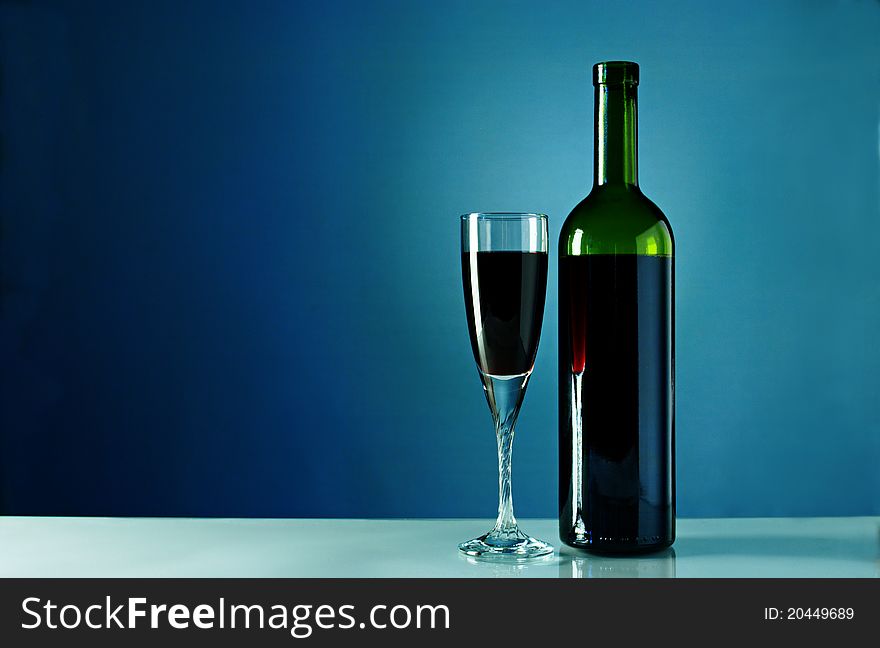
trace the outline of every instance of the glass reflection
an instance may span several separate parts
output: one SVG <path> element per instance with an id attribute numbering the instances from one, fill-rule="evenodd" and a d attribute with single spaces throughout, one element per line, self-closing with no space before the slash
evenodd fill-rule
<path id="1" fill-rule="evenodd" d="M 499 578 L 532 576 L 541 577 L 553 577 L 553 566 L 558 563 L 558 558 L 552 554 L 526 559 L 513 561 L 508 557 L 502 557 L 487 555 L 477 557 L 460 554 L 461 559 L 482 570 L 481 576 Z"/>

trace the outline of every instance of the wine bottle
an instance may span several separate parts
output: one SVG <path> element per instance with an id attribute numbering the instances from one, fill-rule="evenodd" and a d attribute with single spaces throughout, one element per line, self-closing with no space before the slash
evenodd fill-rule
<path id="1" fill-rule="evenodd" d="M 675 535 L 673 238 L 670 224 L 660 209 L 639 190 L 637 175 L 637 91 L 640 71 L 636 63 L 613 61 L 594 65 L 595 107 L 594 183 L 590 194 L 572 210 L 562 227 L 559 245 L 559 446 L 560 537 L 564 543 L 598 553 L 632 553 L 659 550 L 672 544 Z"/>

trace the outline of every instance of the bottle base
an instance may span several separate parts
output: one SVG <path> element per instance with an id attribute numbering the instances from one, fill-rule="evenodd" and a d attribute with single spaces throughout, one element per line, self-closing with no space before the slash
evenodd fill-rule
<path id="1" fill-rule="evenodd" d="M 566 546 L 593 554 L 610 557 L 640 555 L 660 552 L 670 547 L 674 542 L 674 538 L 665 539 L 660 541 L 639 543 L 625 542 L 599 542 L 579 541 L 564 537 L 559 538 Z"/>

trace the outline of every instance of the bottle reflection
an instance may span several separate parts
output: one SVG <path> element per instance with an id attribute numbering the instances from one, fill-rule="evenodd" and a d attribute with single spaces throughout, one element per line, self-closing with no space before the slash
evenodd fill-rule
<path id="1" fill-rule="evenodd" d="M 876 553 L 876 557 L 874 565 L 874 578 L 880 578 L 880 526 L 878 526 L 876 540 L 877 538 Z"/>
<path id="2" fill-rule="evenodd" d="M 566 578 L 676 578 L 676 556 L 674 548 L 670 547 L 657 553 L 630 557 L 606 557 L 589 554 L 565 547 L 559 554 L 559 577 Z"/>

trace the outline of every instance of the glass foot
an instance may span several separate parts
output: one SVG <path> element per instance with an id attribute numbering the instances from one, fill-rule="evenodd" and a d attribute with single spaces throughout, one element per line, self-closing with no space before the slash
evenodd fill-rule
<path id="1" fill-rule="evenodd" d="M 494 530 L 477 538 L 459 544 L 459 550 L 468 556 L 481 557 L 507 557 L 517 559 L 525 559 L 548 555 L 553 552 L 553 547 L 547 543 L 527 535 L 517 528 L 511 531 L 501 532 Z"/>

